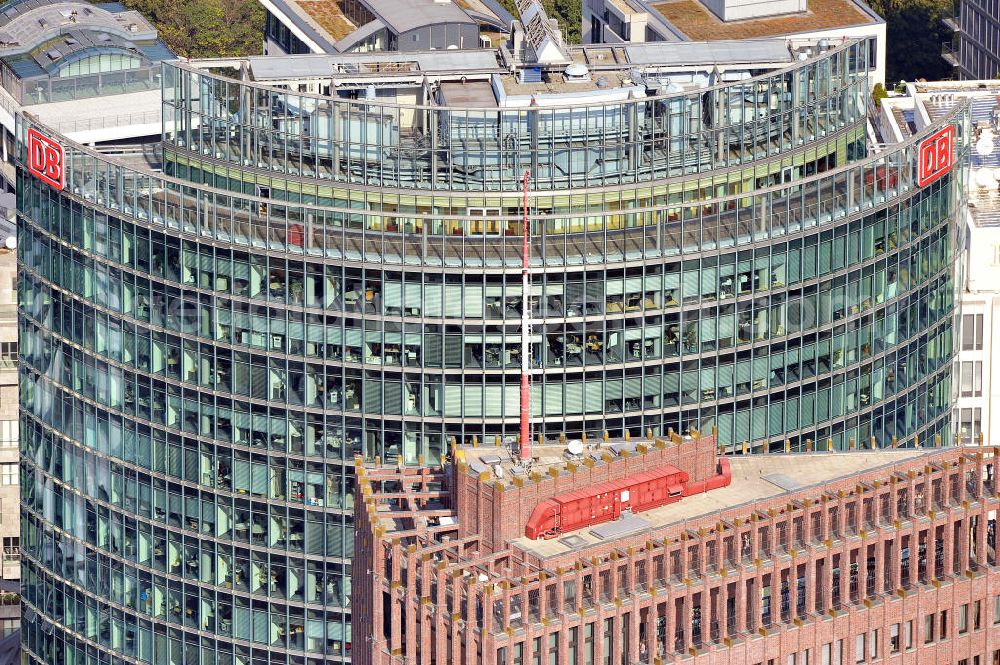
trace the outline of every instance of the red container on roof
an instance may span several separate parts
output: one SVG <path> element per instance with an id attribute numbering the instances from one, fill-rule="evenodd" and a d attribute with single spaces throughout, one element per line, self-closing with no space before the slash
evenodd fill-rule
<path id="1" fill-rule="evenodd" d="M 728 485 L 732 477 L 728 461 L 723 458 L 720 462 L 720 472 L 709 479 L 689 484 L 689 474 L 670 465 L 625 478 L 596 485 L 592 487 L 559 495 L 546 500 L 539 504 L 532 513 L 525 528 L 525 535 L 530 539 L 548 538 L 589 526 L 617 519 L 625 511 L 640 512 L 678 501 L 683 497 Z"/>

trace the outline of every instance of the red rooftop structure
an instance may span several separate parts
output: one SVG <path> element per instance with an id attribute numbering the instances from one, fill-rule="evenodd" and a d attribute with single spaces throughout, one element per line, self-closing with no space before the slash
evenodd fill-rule
<path id="1" fill-rule="evenodd" d="M 502 447 L 460 446 L 444 468 L 416 469 L 358 464 L 356 554 L 353 570 L 354 659 L 361 665 L 619 665 L 675 663 L 726 663 L 753 665 L 854 665 L 861 662 L 1000 665 L 1000 591 L 995 544 L 998 497 L 994 465 L 1000 450 L 992 448 L 926 448 L 832 451 L 717 457 L 715 438 L 696 434 L 648 440 L 534 445 L 530 466 Z"/>

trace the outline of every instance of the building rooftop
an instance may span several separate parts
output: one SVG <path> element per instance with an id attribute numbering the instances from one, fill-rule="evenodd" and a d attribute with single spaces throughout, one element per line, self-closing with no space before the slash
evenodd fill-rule
<path id="1" fill-rule="evenodd" d="M 67 32 L 85 30 L 100 31 L 131 41 L 156 40 L 157 30 L 137 11 L 127 11 L 119 4 L 93 4 L 81 2 L 54 2 L 50 0 L 29 0 L 22 2 L 15 0 L 0 6 L 0 54 L 14 52 L 24 52 L 48 40 Z"/>
<path id="2" fill-rule="evenodd" d="M 326 32 L 333 41 L 339 41 L 359 27 L 345 15 L 337 2 L 330 0 L 297 0 L 294 4 L 298 6 L 317 26 Z"/>
<path id="3" fill-rule="evenodd" d="M 365 0 L 365 5 L 398 35 L 424 26 L 448 23 L 459 23 L 476 24 L 475 20 L 457 4 L 450 0 Z"/>
<path id="4" fill-rule="evenodd" d="M 497 102 L 492 86 L 489 81 L 471 81 L 466 83 L 456 82 L 448 82 L 440 84 L 439 93 L 442 104 L 466 108 L 496 108 Z"/>
<path id="5" fill-rule="evenodd" d="M 576 101 L 601 103 L 681 90 L 703 90 L 716 84 L 747 79 L 762 72 L 788 66 L 802 54 L 809 58 L 802 45 L 780 38 L 740 41 L 627 44 L 613 47 L 605 45 L 569 47 L 565 52 L 575 70 L 572 74 L 565 63 L 537 68 L 527 65 L 510 65 L 498 49 L 465 49 L 398 52 L 360 52 L 282 56 L 254 56 L 243 59 L 253 81 L 274 85 L 295 84 L 317 79 L 326 86 L 332 82 L 341 89 L 374 84 L 387 93 L 393 86 L 422 86 L 430 83 L 436 90 L 435 102 L 459 108 L 526 107 L 533 101 L 539 106 L 572 104 Z M 840 40 L 830 39 L 829 48 L 841 46 Z M 812 57 L 821 56 L 818 48 Z"/>
<path id="6" fill-rule="evenodd" d="M 730 464 L 733 480 L 728 486 L 684 498 L 675 503 L 628 516 L 617 529 L 607 529 L 616 522 L 603 524 L 603 528 L 583 528 L 553 540 L 533 540 L 523 536 L 511 541 L 511 546 L 543 559 L 562 555 L 619 538 L 657 530 L 743 505 L 812 487 L 819 489 L 827 483 L 936 453 L 940 449 L 882 449 L 866 450 L 739 456 L 726 457 Z"/>
<path id="7" fill-rule="evenodd" d="M 4 69 L 3 88 L 18 103 L 24 105 L 115 95 L 159 88 L 160 61 L 175 59 L 174 55 L 158 37 L 156 30 L 143 16 L 116 3 L 93 4 L 82 2 L 60 2 L 56 0 L 11 0 L 0 5 L 0 68 Z"/>
<path id="8" fill-rule="evenodd" d="M 857 25 L 865 25 L 879 22 L 878 18 L 853 0 L 809 0 L 807 13 L 734 21 L 722 21 L 697 0 L 668 0 L 649 4 L 653 9 L 691 40 L 705 40 L 750 39 L 815 31 Z"/>
<path id="9" fill-rule="evenodd" d="M 158 134 L 161 128 L 162 98 L 159 89 L 135 92 L 115 97 L 113 110 L 109 111 L 109 103 L 107 97 L 91 97 L 66 101 L 27 105 L 23 107 L 24 111 L 51 128 L 77 141 L 115 140 L 129 137 Z"/>
<path id="10" fill-rule="evenodd" d="M 907 85 L 908 96 L 902 99 L 914 109 L 910 114 L 918 128 L 924 126 L 926 121 L 937 122 L 951 112 L 957 104 L 968 100 L 971 126 L 973 131 L 969 156 L 970 176 L 968 180 L 969 194 L 969 207 L 973 223 L 983 227 L 1000 227 L 1000 80 L 981 81 L 950 81 L 912 83 Z"/>
<path id="11" fill-rule="evenodd" d="M 588 459 L 599 465 L 610 459 L 626 456 L 637 452 L 640 446 L 650 446 L 653 442 L 636 438 L 628 441 L 617 439 L 605 441 L 592 439 L 585 442 L 577 440 L 567 440 L 566 443 L 550 442 L 543 445 L 534 444 L 530 449 L 532 458 L 530 464 L 526 464 L 515 457 L 510 446 L 490 446 L 462 447 L 459 452 L 469 466 L 469 471 L 476 475 L 486 472 L 493 472 L 494 476 L 490 481 L 510 487 L 518 476 L 524 478 L 531 474 L 547 475 L 550 469 L 563 469 L 569 461 L 580 463 Z M 570 453 L 570 447 L 578 445 L 583 451 L 578 453 Z M 694 441 L 690 435 L 679 439 L 688 442 Z"/>
<path id="12" fill-rule="evenodd" d="M 377 17 L 374 22 L 379 23 L 379 27 L 387 27 L 397 34 L 402 34 L 414 29 L 429 25 L 452 24 L 457 23 L 476 24 L 475 20 L 458 4 L 449 0 L 442 2 L 435 0 L 364 0 L 363 6 Z M 355 23 L 342 9 L 338 0 L 295 0 L 296 4 L 320 27 L 327 32 L 334 41 L 339 41 L 351 36 L 352 32 L 363 27 Z M 478 5 L 477 9 L 487 11 L 485 5 Z"/>
<path id="13" fill-rule="evenodd" d="M 450 73 L 455 74 L 498 73 L 503 71 L 493 50 L 435 50 L 437 51 L 321 54 L 286 56 L 254 56 L 246 59 L 253 79 L 258 82 L 281 81 L 292 79 L 319 78 L 328 79 L 332 76 L 341 75 L 348 77 L 376 77 L 384 79 L 387 74 L 406 74 L 421 77 L 425 75 Z"/>
<path id="14" fill-rule="evenodd" d="M 695 64 L 727 65 L 757 63 L 790 64 L 793 59 L 787 40 L 770 38 L 739 41 L 731 41 L 721 39 L 712 41 L 680 42 L 655 42 L 625 45 L 624 49 L 628 56 L 629 62 L 633 64 L 651 64 L 680 67 Z"/>
<path id="15" fill-rule="evenodd" d="M 427 26 L 458 23 L 482 26 L 489 29 L 506 31 L 514 18 L 495 0 L 361 0 L 359 4 L 367 12 L 375 17 L 370 23 L 359 24 L 343 9 L 340 0 L 273 0 L 280 13 L 302 29 L 327 52 L 334 52 L 351 46 L 364 36 L 360 31 L 371 33 L 387 26 L 396 35 Z"/>

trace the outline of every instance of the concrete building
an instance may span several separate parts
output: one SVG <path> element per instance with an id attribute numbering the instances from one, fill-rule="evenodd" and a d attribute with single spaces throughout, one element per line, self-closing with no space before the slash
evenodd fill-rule
<path id="1" fill-rule="evenodd" d="M 879 446 L 951 436 L 956 262 L 965 242 L 955 212 L 962 207 L 968 108 L 959 102 L 919 132 L 894 144 L 876 141 L 869 121 L 870 41 L 773 39 L 732 42 L 567 46 L 537 3 L 526 3 L 508 48 L 326 54 L 165 63 L 162 72 L 162 170 L 81 142 L 27 113 L 17 114 L 23 506 L 24 648 L 30 662 L 72 662 L 95 650 L 128 660 L 179 665 L 207 658 L 244 665 L 341 663 L 358 652 L 350 624 L 354 540 L 354 457 L 400 461 L 405 468 L 438 467 L 452 440 L 515 443 L 522 430 L 522 376 L 531 377 L 529 438 L 717 429 L 726 449 L 779 450 L 829 438 L 837 450 L 874 437 Z"/>
<path id="2" fill-rule="evenodd" d="M 584 43 L 600 43 L 613 44 L 655 42 L 712 42 L 780 37 L 800 38 L 817 44 L 821 39 L 868 38 L 870 50 L 867 56 L 872 83 L 885 80 L 886 26 L 882 18 L 860 0 L 668 0 L 660 2 L 649 0 L 583 0 L 582 35 Z"/>
<path id="3" fill-rule="evenodd" d="M 1000 81 L 971 81 L 964 85 L 950 84 L 921 84 L 913 91 L 925 99 L 935 99 L 942 94 L 970 99 L 972 139 L 973 148 L 970 152 L 970 174 L 968 180 L 968 212 L 966 216 L 968 247 L 961 303 L 962 319 L 960 345 L 955 376 L 956 398 L 955 428 L 966 443 L 989 441 L 992 435 L 1000 436 Z"/>
<path id="4" fill-rule="evenodd" d="M 958 77 L 965 80 L 994 79 L 1000 77 L 1000 2 L 996 0 L 956 0 L 956 15 L 946 20 L 946 24 L 954 31 L 952 42 L 943 45 L 943 57 L 953 66 Z"/>
<path id="5" fill-rule="evenodd" d="M 717 458 L 715 438 L 696 435 L 639 441 L 534 447 L 530 465 L 512 459 L 504 448 L 459 446 L 453 463 L 431 470 L 358 463 L 353 621 L 372 637 L 354 651 L 357 665 L 452 662 L 489 665 L 627 663 L 840 665 L 877 662 L 986 664 L 1000 659 L 1000 576 L 996 554 L 997 449 L 936 448 L 830 451 L 797 453 Z M 638 500 L 634 492 L 606 493 L 605 482 L 628 482 L 651 469 L 669 470 L 689 479 L 656 507 L 577 529 L 560 529 L 548 539 L 532 539 L 525 528 L 547 501 L 569 506 L 585 497 L 598 511 Z M 723 469 L 731 473 L 730 485 L 687 497 L 687 488 Z"/>
<path id="6" fill-rule="evenodd" d="M 1000 418 L 994 417 L 1000 410 L 1000 377 L 994 373 L 993 358 L 1000 358 L 1000 211 L 1000 80 L 916 83 L 907 84 L 906 94 L 885 99 L 880 110 L 880 131 L 891 141 L 900 140 L 933 123 L 942 110 L 959 100 L 967 100 L 970 111 L 970 170 L 966 182 L 968 208 L 960 213 L 966 223 L 966 249 L 961 267 L 961 327 L 954 385 L 956 404 L 954 427 L 962 442 L 967 444 L 1000 439 Z"/>
<path id="7" fill-rule="evenodd" d="M 2 545 L 2 567 L 0 571 L 0 580 L 16 580 L 20 579 L 19 476 L 19 463 L 18 383 L 17 360 L 18 352 L 16 252 L 14 246 L 16 237 L 12 226 L 8 221 L 5 225 L 7 233 L 5 246 L 0 249 L 0 541 Z"/>
<path id="8" fill-rule="evenodd" d="M 984 146 L 992 142 L 992 153 L 983 155 L 973 150 L 971 159 L 973 166 L 969 180 L 968 243 L 968 261 L 965 267 L 965 287 L 961 295 L 962 325 L 955 384 L 958 391 L 955 423 L 965 442 L 988 440 L 995 433 L 1000 437 L 1000 181 L 1000 105 L 997 101 L 1000 84 L 995 84 L 992 95 L 979 97 L 973 102 L 979 113 L 973 116 L 977 135 L 976 146 Z"/>

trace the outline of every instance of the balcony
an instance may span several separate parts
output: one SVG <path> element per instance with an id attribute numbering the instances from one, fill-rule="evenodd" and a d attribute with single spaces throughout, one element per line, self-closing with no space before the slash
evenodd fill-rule
<path id="1" fill-rule="evenodd" d="M 942 58 L 953 67 L 960 67 L 960 51 L 953 43 L 945 42 L 942 45 Z"/>

